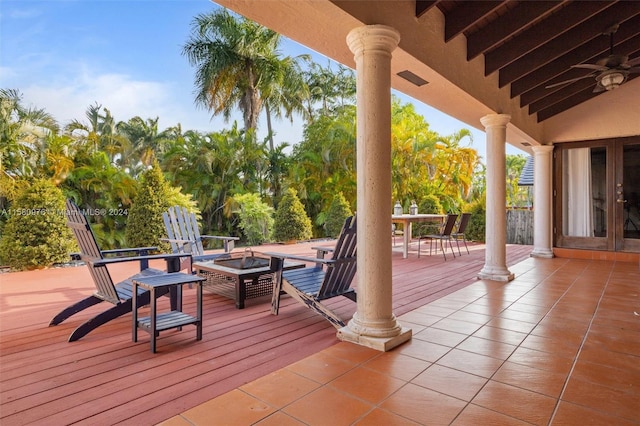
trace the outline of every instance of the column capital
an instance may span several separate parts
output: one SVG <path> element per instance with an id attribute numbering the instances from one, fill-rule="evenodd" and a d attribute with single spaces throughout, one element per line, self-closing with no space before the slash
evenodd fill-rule
<path id="1" fill-rule="evenodd" d="M 378 51 L 384 53 L 391 53 L 397 46 L 400 40 L 400 33 L 395 29 L 391 27 L 383 25 L 367 25 L 352 29 L 347 36 L 346 41 L 351 51 L 357 56 L 367 50 Z"/>
<path id="2" fill-rule="evenodd" d="M 485 128 L 499 126 L 506 126 L 510 122 L 511 116 L 508 114 L 490 114 L 485 116 L 480 119 L 481 123 Z"/>
<path id="3" fill-rule="evenodd" d="M 535 155 L 542 155 L 551 153 L 553 151 L 554 147 L 553 145 L 541 145 L 539 146 L 533 146 L 531 147 Z"/>

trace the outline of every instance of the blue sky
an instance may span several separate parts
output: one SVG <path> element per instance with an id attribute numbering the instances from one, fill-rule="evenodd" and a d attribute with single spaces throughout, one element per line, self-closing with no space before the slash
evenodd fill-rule
<path id="1" fill-rule="evenodd" d="M 125 121 L 138 114 L 144 119 L 158 117 L 161 129 L 180 123 L 183 130 L 215 131 L 232 126 L 220 117 L 212 118 L 210 113 L 194 105 L 193 70 L 181 52 L 190 32 L 192 17 L 218 9 L 219 5 L 205 0 L 0 0 L 0 87 L 20 90 L 25 105 L 45 109 L 63 125 L 74 119 L 84 121 L 86 108 L 96 103 L 108 108 L 117 121 Z M 413 101 L 419 113 L 424 115 L 432 130 L 447 135 L 467 126 L 417 101 Z M 302 119 L 292 125 L 288 121 L 277 123 L 276 142 L 297 143 L 302 137 Z M 281 51 L 285 56 L 311 52 L 314 61 L 326 66 L 327 59 L 285 38 Z M 473 146 L 484 156 L 484 133 L 471 128 L 474 138 Z M 507 153 L 523 153 L 512 148 Z M 401 97 L 406 102 L 412 101 L 409 97 Z"/>

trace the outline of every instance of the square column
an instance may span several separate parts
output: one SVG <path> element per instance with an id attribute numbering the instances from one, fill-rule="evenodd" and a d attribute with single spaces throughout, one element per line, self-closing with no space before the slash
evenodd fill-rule
<path id="1" fill-rule="evenodd" d="M 510 115 L 504 114 L 491 114 L 481 118 L 481 122 L 486 130 L 487 163 L 486 168 L 486 239 L 485 265 L 478 275 L 478 278 L 499 281 L 510 281 L 514 279 L 514 275 L 507 269 L 506 262 L 506 153 L 505 145 L 506 141 L 506 126 L 510 120 Z"/>
<path id="2" fill-rule="evenodd" d="M 338 331 L 338 338 L 382 351 L 387 351 L 411 338 L 411 330 L 403 327 L 398 323 L 392 311 L 392 252 L 389 240 L 392 206 L 391 171 L 391 53 L 397 46 L 400 39 L 399 32 L 390 27 L 379 25 L 368 25 L 352 30 L 347 37 L 347 43 L 354 54 L 356 65 L 357 103 L 357 198 L 358 212 L 356 216 L 358 229 L 357 236 L 358 291 L 357 310 L 347 325 Z"/>

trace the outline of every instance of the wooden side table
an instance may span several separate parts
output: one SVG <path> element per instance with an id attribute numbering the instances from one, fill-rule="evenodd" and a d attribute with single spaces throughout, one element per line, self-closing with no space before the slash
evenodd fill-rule
<path id="1" fill-rule="evenodd" d="M 161 331 L 173 328 L 181 329 L 182 326 L 194 324 L 196 326 L 197 334 L 196 340 L 202 340 L 202 284 L 205 279 L 194 275 L 177 272 L 168 274 L 137 278 L 132 280 L 132 286 L 133 342 L 137 342 L 137 333 L 139 328 L 150 333 L 151 349 L 152 354 L 156 352 L 156 338 Z M 196 318 L 182 312 L 182 285 L 197 283 L 197 299 Z M 157 314 L 157 301 L 155 294 L 156 289 L 167 288 L 177 291 L 176 306 L 169 312 Z M 150 316 L 139 318 L 137 310 L 137 300 L 138 286 L 150 292 Z"/>

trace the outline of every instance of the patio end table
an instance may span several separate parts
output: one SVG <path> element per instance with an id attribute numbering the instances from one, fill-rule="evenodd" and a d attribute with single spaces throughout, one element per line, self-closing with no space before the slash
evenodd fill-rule
<path id="1" fill-rule="evenodd" d="M 133 342 L 137 342 L 137 333 L 139 328 L 150 333 L 151 352 L 156 353 L 156 339 L 160 331 L 176 328 L 180 330 L 183 326 L 192 324 L 196 326 L 196 340 L 202 340 L 202 285 L 205 279 L 194 275 L 178 272 L 146 277 L 139 277 L 132 280 L 132 286 Z M 195 317 L 182 312 L 182 285 L 187 284 L 193 284 L 197 284 L 197 304 Z M 171 312 L 157 314 L 157 301 L 155 294 L 155 290 L 166 287 L 176 292 L 175 306 L 171 305 Z M 150 311 L 150 316 L 138 318 L 137 301 L 138 286 L 151 292 Z"/>

